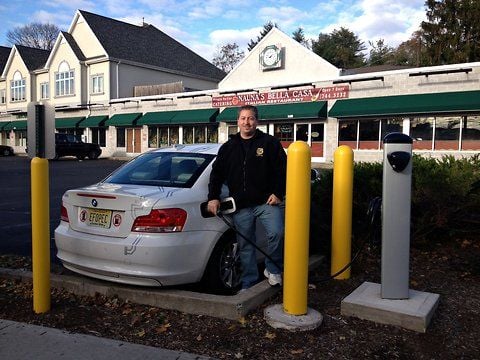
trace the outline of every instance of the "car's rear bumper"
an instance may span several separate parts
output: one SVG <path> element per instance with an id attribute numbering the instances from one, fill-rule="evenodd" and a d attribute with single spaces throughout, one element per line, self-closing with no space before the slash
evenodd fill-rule
<path id="1" fill-rule="evenodd" d="M 88 234 L 72 230 L 66 222 L 62 222 L 55 231 L 55 242 L 58 250 L 57 255 L 67 268 L 75 272 L 100 279 L 135 285 L 154 286 L 165 286 L 192 283 L 197 282 L 201 279 L 213 247 L 220 234 L 214 231 L 202 231 L 161 234 L 151 234 L 133 233 L 125 238 L 113 238 Z"/>

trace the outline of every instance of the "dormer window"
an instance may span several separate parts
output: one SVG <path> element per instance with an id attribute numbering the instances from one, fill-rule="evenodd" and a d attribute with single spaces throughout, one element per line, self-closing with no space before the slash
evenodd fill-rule
<path id="1" fill-rule="evenodd" d="M 11 100 L 12 102 L 17 101 L 23 101 L 25 100 L 26 92 L 26 82 L 19 71 L 14 72 L 13 80 L 11 82 Z"/>
<path id="2" fill-rule="evenodd" d="M 60 63 L 58 70 L 55 74 L 55 96 L 66 96 L 75 94 L 74 83 L 74 74 L 75 76 L 74 70 L 71 70 L 67 62 L 64 61 Z"/>

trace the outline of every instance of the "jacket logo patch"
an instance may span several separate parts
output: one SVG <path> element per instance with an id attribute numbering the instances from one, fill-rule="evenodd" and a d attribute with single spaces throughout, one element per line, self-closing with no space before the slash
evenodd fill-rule
<path id="1" fill-rule="evenodd" d="M 264 149 L 262 148 L 257 148 L 256 151 L 256 156 L 259 157 L 263 157 L 264 151 Z"/>

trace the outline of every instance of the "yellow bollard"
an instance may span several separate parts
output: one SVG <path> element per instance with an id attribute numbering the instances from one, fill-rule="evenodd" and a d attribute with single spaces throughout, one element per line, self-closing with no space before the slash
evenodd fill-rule
<path id="1" fill-rule="evenodd" d="M 331 275 L 333 275 L 346 266 L 351 260 L 351 244 L 352 222 L 353 181 L 353 152 L 350 147 L 343 145 L 338 147 L 334 154 L 333 187 L 332 214 L 332 231 L 331 254 Z M 349 268 L 334 278 L 338 280 L 350 278 L 350 268 Z"/>
<path id="2" fill-rule="evenodd" d="M 301 141 L 297 141 L 289 146 L 288 151 L 286 196 L 285 221 L 285 240 L 284 297 L 283 306 L 286 313 L 292 315 L 303 315 L 307 313 L 308 272 L 310 209 L 310 182 L 311 160 L 310 148 L 307 143 Z"/>
<path id="3" fill-rule="evenodd" d="M 50 295 L 50 234 L 49 227 L 50 223 L 49 210 L 49 175 L 48 160 L 36 157 L 31 160 L 31 205 L 32 227 L 32 253 L 33 275 L 33 308 L 35 313 L 43 313 L 49 311 L 51 302 Z"/>

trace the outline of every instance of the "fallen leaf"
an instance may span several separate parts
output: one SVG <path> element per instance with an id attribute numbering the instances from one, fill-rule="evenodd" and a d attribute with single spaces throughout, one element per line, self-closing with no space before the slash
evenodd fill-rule
<path id="1" fill-rule="evenodd" d="M 240 317 L 242 318 L 238 319 L 238 322 L 243 326 L 245 326 L 247 322 L 245 318 L 246 317 Z"/>
<path id="2" fill-rule="evenodd" d="M 169 323 L 165 323 L 167 324 L 164 324 L 156 328 L 157 335 L 158 334 L 163 333 L 167 331 L 170 326 L 171 328 L 171 324 Z"/>
<path id="3" fill-rule="evenodd" d="M 228 326 L 228 330 L 235 330 L 236 329 L 236 325 L 234 324 L 233 326 L 232 324 L 229 328 Z"/>
<path id="4" fill-rule="evenodd" d="M 243 358 L 243 354 L 239 353 L 235 353 L 235 355 L 234 355 L 236 359 L 240 359 Z"/>
<path id="5" fill-rule="evenodd" d="M 297 354 L 301 354 L 305 351 L 302 349 L 298 349 L 294 350 L 291 350 L 290 353 L 294 355 Z"/>
<path id="6" fill-rule="evenodd" d="M 137 333 L 135 334 L 139 337 L 143 337 L 145 334 L 145 330 L 142 330 Z"/>
<path id="7" fill-rule="evenodd" d="M 317 288 L 316 285 L 312 284 L 308 284 L 308 289 L 313 290 L 315 290 Z"/>
<path id="8" fill-rule="evenodd" d="M 198 335 L 196 339 L 197 341 L 201 341 L 202 340 L 202 336 L 200 335 Z"/>
<path id="9" fill-rule="evenodd" d="M 265 334 L 265 338 L 271 339 L 275 339 L 276 337 L 276 335 L 277 334 L 268 332 Z"/>

